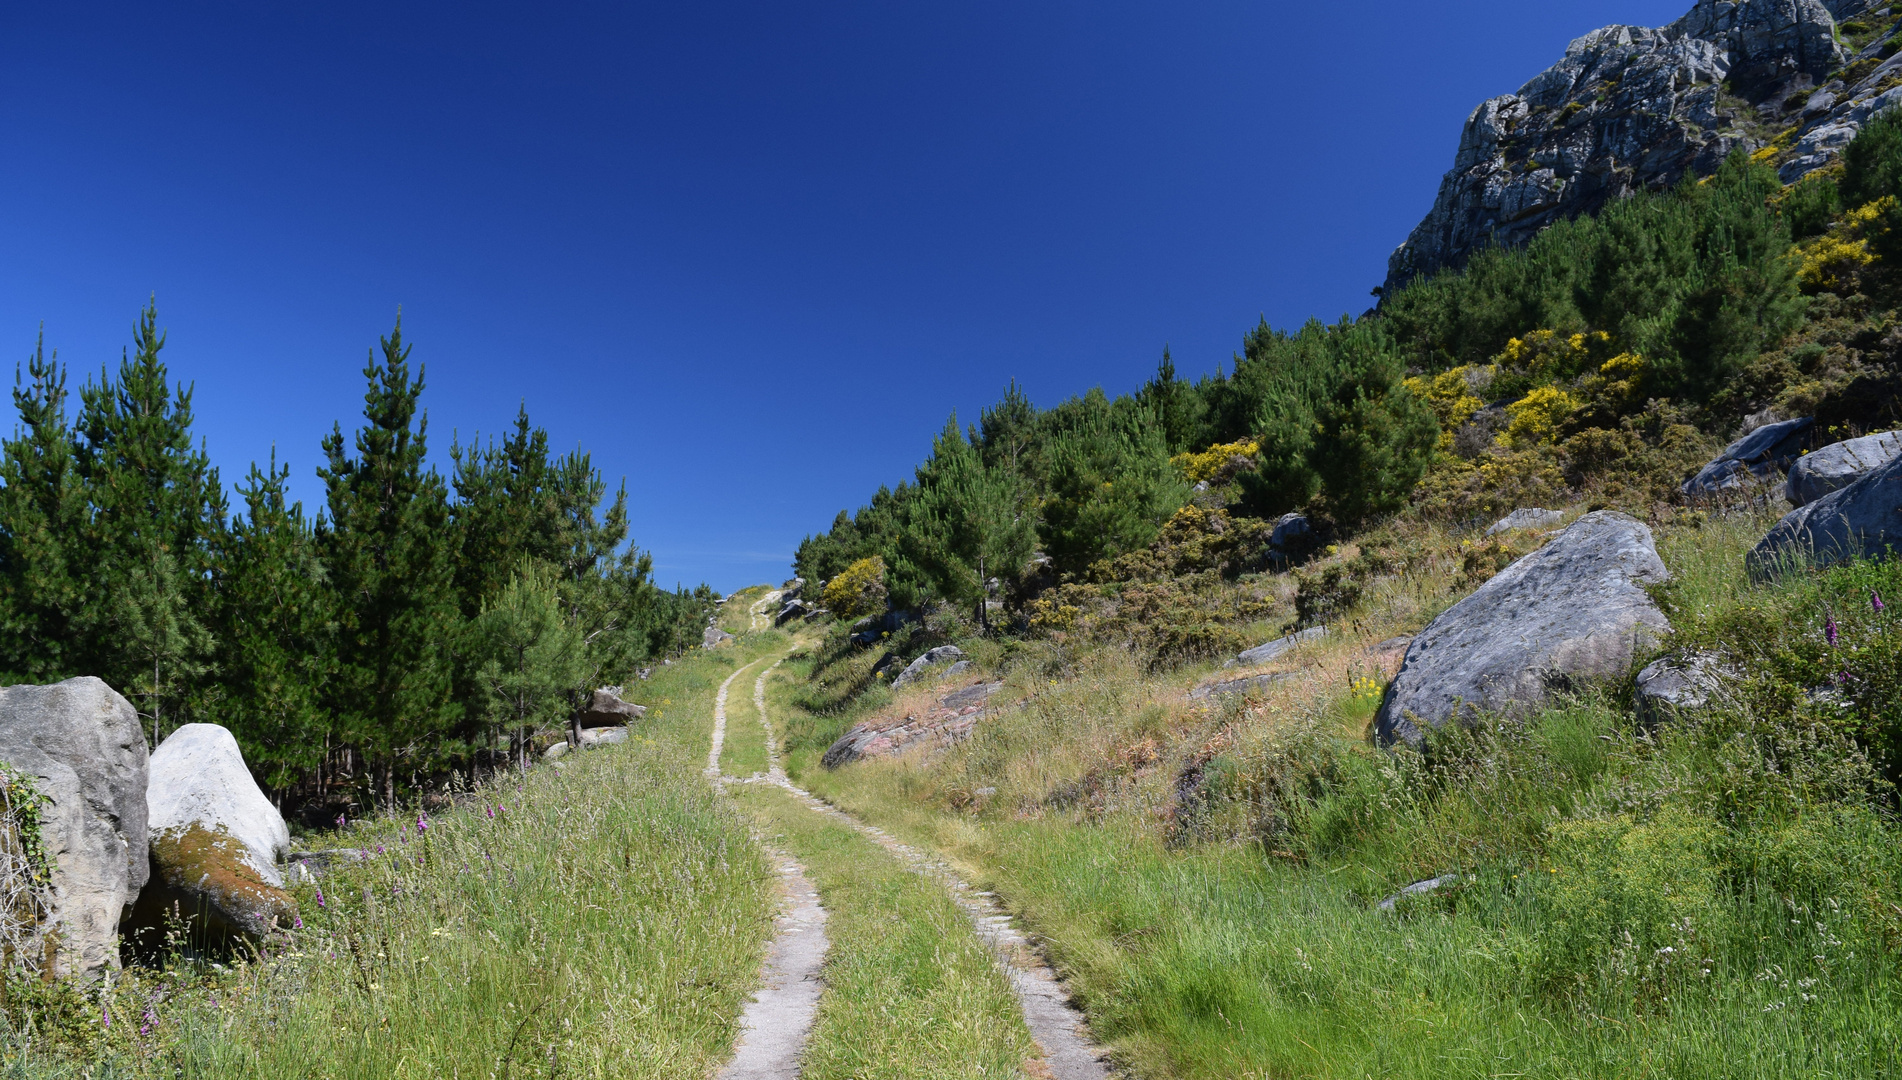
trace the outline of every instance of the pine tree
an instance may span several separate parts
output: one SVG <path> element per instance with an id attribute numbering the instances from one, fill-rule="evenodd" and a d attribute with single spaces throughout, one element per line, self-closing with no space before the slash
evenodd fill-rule
<path id="1" fill-rule="evenodd" d="M 456 712 L 451 699 L 452 639 L 459 629 L 455 600 L 447 488 L 440 474 L 425 466 L 427 420 L 417 413 L 424 373 L 412 377 L 399 321 L 367 366 L 364 423 L 354 438 L 355 457 L 349 455 L 340 426 L 324 439 L 327 516 L 316 537 L 337 612 L 337 666 L 325 699 L 348 743 L 368 761 L 385 804 L 393 804 L 399 755 L 423 771 L 456 752 L 452 741 Z"/>
<path id="2" fill-rule="evenodd" d="M 79 671 L 74 626 L 87 596 L 78 570 L 86 564 L 75 548 L 87 518 L 84 490 L 76 469 L 74 436 L 66 418 L 66 376 L 55 356 L 47 357 L 42 336 L 22 378 L 17 371 L 13 399 L 21 421 L 13 437 L 0 444 L 0 682 L 52 683 Z"/>
<path id="3" fill-rule="evenodd" d="M 479 662 L 477 676 L 485 695 L 483 714 L 492 729 L 507 733 L 515 762 L 525 772 L 529 745 L 536 731 L 563 722 L 572 711 L 571 691 L 588 676 L 583 636 L 570 621 L 558 592 L 559 572 L 553 565 L 523 562 L 497 596 L 484 607 L 472 630 Z"/>
<path id="4" fill-rule="evenodd" d="M 135 329 L 135 351 L 123 359 L 116 380 L 103 374 L 99 383 L 83 387 L 76 466 L 90 503 L 90 518 L 80 534 L 88 603 L 74 624 L 79 664 L 142 704 L 157 744 L 168 723 L 175 727 L 203 695 L 214 643 L 201 615 L 207 605 L 213 553 L 226 516 L 222 486 L 202 447 L 192 447 L 190 387 L 172 388 L 160 356 L 166 338 L 157 330 L 155 304 L 146 306 Z"/>
<path id="5" fill-rule="evenodd" d="M 990 580 L 1015 577 L 1028 560 L 1035 537 L 1034 520 L 1027 502 L 1025 484 L 1007 460 L 988 468 L 980 454 L 975 430 L 969 440 L 961 434 L 954 414 L 936 441 L 932 458 L 919 472 L 919 495 L 904 537 L 903 553 L 930 577 L 940 595 L 950 600 L 974 603 L 976 621 L 987 633 L 990 627 L 987 606 Z"/>
<path id="6" fill-rule="evenodd" d="M 269 465 L 262 472 L 253 464 L 240 491 L 247 513 L 231 521 L 219 562 L 213 618 L 220 645 L 222 699 L 216 712 L 242 745 L 248 763 L 268 787 L 281 790 L 322 768 L 325 747 L 335 738 L 320 700 L 335 658 L 322 567 L 316 556 L 314 531 L 300 504 L 287 501 L 288 466 L 279 468 L 274 449 Z"/>
<path id="7" fill-rule="evenodd" d="M 1189 499 L 1189 488 L 1169 461 L 1168 449 L 1151 413 L 1125 398 L 1110 404 L 1098 389 L 1068 407 L 1053 411 L 1061 425 L 1049 437 L 1050 479 L 1039 534 L 1055 568 L 1066 573 L 1081 573 L 1092 563 L 1144 547 L 1153 540 L 1164 522 Z"/>

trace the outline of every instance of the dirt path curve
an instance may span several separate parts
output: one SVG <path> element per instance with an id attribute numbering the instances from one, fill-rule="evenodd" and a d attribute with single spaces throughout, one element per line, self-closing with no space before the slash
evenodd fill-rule
<path id="1" fill-rule="evenodd" d="M 1083 1014 L 1073 1005 L 1057 976 L 990 892 L 972 889 L 945 862 L 906 844 L 822 800 L 790 781 L 780 762 L 776 738 L 767 716 L 764 698 L 765 680 L 780 663 L 776 662 L 756 679 L 754 699 L 761 724 L 765 727 L 769 779 L 815 811 L 834 818 L 872 839 L 915 872 L 938 879 L 972 924 L 979 939 L 989 946 L 1019 1003 L 1027 1025 L 1053 1080 L 1107 1080 L 1113 1075 L 1088 1032 Z"/>
<path id="2" fill-rule="evenodd" d="M 774 590 L 768 592 L 759 600 L 753 603 L 748 609 L 750 630 L 769 629 L 772 625 L 772 618 L 764 613 L 765 608 L 777 602 L 783 595 L 783 590 Z"/>
<path id="3" fill-rule="evenodd" d="M 744 1008 L 734 1058 L 717 1073 L 718 1080 L 794 1080 L 799 1074 L 799 1058 L 813 1023 L 821 993 L 820 972 L 829 944 L 825 933 L 826 913 L 802 866 L 790 856 L 769 846 L 767 850 L 781 876 L 782 902 L 775 933 L 763 971 L 761 987 Z M 739 668 L 722 683 L 716 698 L 715 723 L 707 773 L 716 783 L 725 784 L 735 779 L 722 775 L 719 762 L 725 736 L 725 708 L 730 686 L 752 664 Z"/>

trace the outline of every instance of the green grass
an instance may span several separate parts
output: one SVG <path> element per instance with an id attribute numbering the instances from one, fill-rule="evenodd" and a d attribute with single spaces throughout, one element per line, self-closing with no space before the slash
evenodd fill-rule
<path id="1" fill-rule="evenodd" d="M 1035 1052 L 1012 995 L 990 955 L 940 885 L 909 870 L 869 839 L 831 817 L 819 814 L 777 787 L 759 784 L 734 787 L 735 799 L 758 819 L 762 834 L 799 860 L 815 883 L 828 913 L 829 954 L 824 968 L 825 988 L 800 1070 L 804 1080 L 918 1080 L 1024 1076 L 1021 1067 Z"/>
<path id="2" fill-rule="evenodd" d="M 1002 672 L 1023 707 L 983 723 L 971 741 L 947 755 L 821 770 L 816 755 L 864 709 L 799 714 L 786 694 L 790 772 L 818 794 L 952 860 L 994 890 L 1043 938 L 1102 1037 L 1136 1077 L 1430 1076 L 1841 1077 L 1902 1074 L 1902 860 L 1881 771 L 1896 662 L 1868 590 L 1902 591 L 1902 572 L 1863 566 L 1751 586 L 1741 556 L 1769 522 L 1733 514 L 1660 530 L 1660 551 L 1677 580 L 1661 592 L 1686 646 L 1724 647 L 1755 679 L 1739 704 L 1651 731 L 1635 721 L 1619 685 L 1557 704 L 1536 722 L 1441 741 L 1431 761 L 1374 751 L 1361 736 L 1372 701 L 1353 691 L 1355 642 L 1318 650 L 1306 678 L 1254 704 L 1198 712 L 1180 703 L 1194 672 L 1156 678 L 1113 650 L 1074 650 L 1059 668 L 1033 665 L 1035 642 Z M 1447 599 L 1403 580 L 1373 587 L 1355 616 L 1372 627 L 1415 628 Z M 1459 887 L 1383 914 L 1373 904 L 1403 884 L 1450 870 L 1473 875 Z M 1202 761 L 1207 816 L 1184 826 L 1173 785 L 1187 759 Z M 1852 709 L 1803 704 L 1802 690 L 1841 664 L 1852 673 Z M 1843 644 L 1826 650 L 1820 627 L 1833 612 Z"/>
<path id="3" fill-rule="evenodd" d="M 183 1076 L 363 1078 L 704 1077 L 727 1058 L 771 932 L 778 877 L 752 840 L 749 821 L 701 775 L 717 682 L 747 658 L 728 648 L 666 666 L 632 692 L 654 708 L 629 744 L 569 756 L 560 768 L 541 768 L 485 786 L 417 832 L 414 817 L 357 824 L 338 842 L 383 853 L 354 869 L 298 891 L 305 927 L 267 963 L 240 964 L 221 972 L 124 973 L 110 990 L 60 991 L 36 1015 L 36 1030 L 0 1038 L 0 1061 L 9 1076 Z M 119 1022 L 102 1024 L 104 1006 Z"/>
<path id="4" fill-rule="evenodd" d="M 765 735 L 753 698 L 756 680 L 772 661 L 762 657 L 741 673 L 730 686 L 726 707 L 727 721 L 721 761 L 722 773 L 742 778 L 767 772 Z"/>

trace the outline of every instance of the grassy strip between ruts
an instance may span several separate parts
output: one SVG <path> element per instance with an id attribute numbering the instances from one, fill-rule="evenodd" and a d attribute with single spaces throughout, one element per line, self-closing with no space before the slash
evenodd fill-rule
<path id="1" fill-rule="evenodd" d="M 369 861 L 299 891 L 305 926 L 269 962 L 242 964 L 209 978 L 127 972 L 114 993 L 91 1005 L 92 1029 L 82 1056 L 46 1054 L 45 1040 L 17 1030 L 2 1049 L 9 1076 L 124 1076 L 372 1078 L 705 1077 L 730 1053 L 742 1004 L 754 985 L 772 925 L 777 877 L 750 838 L 748 823 L 701 776 L 715 688 L 745 657 L 727 648 L 662 668 L 640 690 L 656 706 L 631 742 L 485 785 L 449 813 L 357 824 L 336 842 L 369 852 Z M 105 1026 L 102 1006 L 118 1020 Z"/>
<path id="2" fill-rule="evenodd" d="M 763 835 L 798 859 L 815 882 L 828 912 L 829 953 L 824 969 L 826 987 L 802 1062 L 802 1080 L 961 1080 L 984 1077 L 1022 1077 L 1035 1051 L 1012 995 L 988 950 L 976 939 L 967 920 L 938 884 L 909 870 L 872 841 L 831 816 L 820 814 L 774 785 L 734 785 L 734 798 L 757 818 Z"/>

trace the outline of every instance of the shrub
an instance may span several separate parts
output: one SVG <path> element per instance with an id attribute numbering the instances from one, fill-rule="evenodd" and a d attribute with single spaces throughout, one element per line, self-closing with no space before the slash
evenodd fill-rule
<path id="1" fill-rule="evenodd" d="M 1212 445 L 1203 451 L 1176 455 L 1169 460 L 1189 482 L 1214 482 L 1236 467 L 1235 458 L 1243 459 L 1249 468 L 1253 467 L 1253 460 L 1261 449 L 1255 440 L 1242 440 L 1229 443 Z"/>
<path id="2" fill-rule="evenodd" d="M 882 611 L 885 605 L 886 590 L 884 580 L 886 565 L 881 557 L 874 555 L 853 562 L 829 581 L 823 590 L 822 599 L 823 605 L 840 620 L 849 621 Z"/>
<path id="3" fill-rule="evenodd" d="M 1535 389 L 1507 407 L 1509 421 L 1506 431 L 1498 438 L 1501 446 L 1520 448 L 1553 444 L 1561 427 L 1583 404 L 1578 397 L 1562 389 L 1548 386 Z"/>

